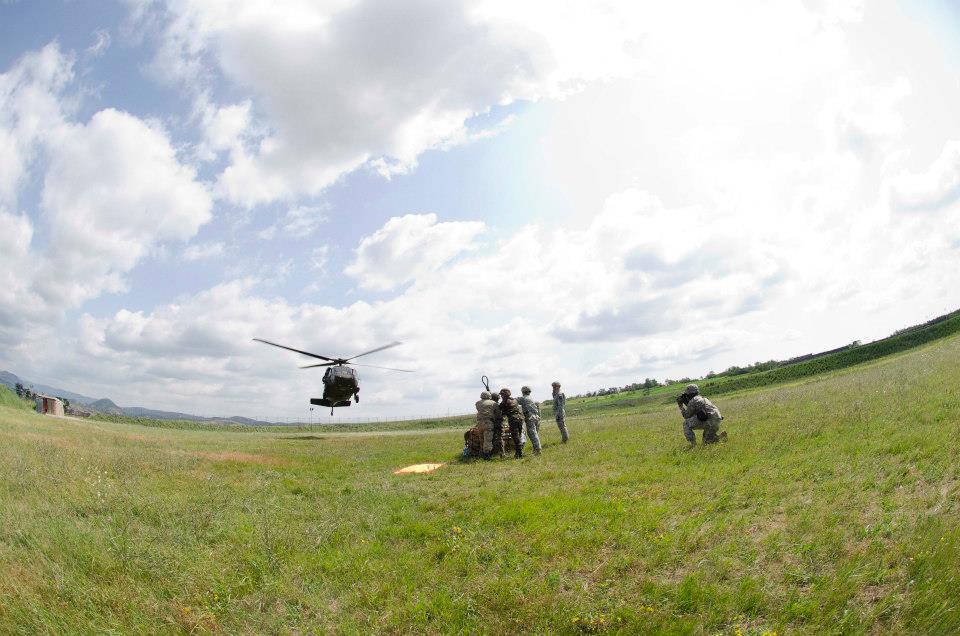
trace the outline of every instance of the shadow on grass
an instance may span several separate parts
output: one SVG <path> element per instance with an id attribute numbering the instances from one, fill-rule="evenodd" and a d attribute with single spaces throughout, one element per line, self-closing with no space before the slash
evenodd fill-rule
<path id="1" fill-rule="evenodd" d="M 292 440 L 303 441 L 309 441 L 324 440 L 329 437 L 325 435 L 292 435 L 290 436 L 283 436 L 278 439 Z"/>

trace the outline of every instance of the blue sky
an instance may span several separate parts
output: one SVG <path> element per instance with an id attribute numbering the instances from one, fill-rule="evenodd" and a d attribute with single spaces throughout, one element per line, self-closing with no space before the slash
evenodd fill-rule
<path id="1" fill-rule="evenodd" d="M 297 357 L 250 342 L 256 336 L 339 356 L 401 338 L 405 343 L 370 362 L 418 369 L 417 374 L 364 373 L 367 400 L 351 417 L 469 410 L 482 373 L 505 385 L 531 384 L 545 393 L 554 378 L 574 393 L 651 377 L 676 377 L 873 338 L 960 306 L 952 279 L 960 254 L 960 34 L 960 15 L 950 3 L 823 1 L 748 2 L 735 16 L 706 1 L 641 7 L 625 2 L 551 4 L 472 0 L 381 5 L 360 0 L 270 3 L 186 0 L 106 2 L 0 2 L 0 224 L 0 255 L 7 264 L 0 296 L 0 365 L 30 379 L 134 405 L 209 413 L 301 417 L 320 377 L 296 370 Z M 54 360 L 36 354 L 51 346 L 60 353 Z"/>

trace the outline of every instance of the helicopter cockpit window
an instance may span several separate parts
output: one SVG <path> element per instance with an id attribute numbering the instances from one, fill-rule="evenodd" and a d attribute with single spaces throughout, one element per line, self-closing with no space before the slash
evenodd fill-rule
<path id="1" fill-rule="evenodd" d="M 343 366 L 337 366 L 335 367 L 330 367 L 327 372 L 331 377 L 342 378 L 355 378 L 355 371 L 349 367 Z"/>

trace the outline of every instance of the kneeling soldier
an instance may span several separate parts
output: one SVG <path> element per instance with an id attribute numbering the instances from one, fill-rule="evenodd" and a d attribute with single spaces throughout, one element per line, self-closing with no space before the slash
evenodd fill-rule
<path id="1" fill-rule="evenodd" d="M 700 395 L 698 386 L 694 384 L 689 384 L 681 395 L 677 397 L 677 402 L 684 420 L 683 425 L 683 434 L 692 447 L 696 445 L 696 437 L 694 430 L 703 429 L 703 444 L 715 443 L 726 438 L 726 433 L 719 433 L 720 424 L 723 418 L 718 408 L 708 399 Z"/>

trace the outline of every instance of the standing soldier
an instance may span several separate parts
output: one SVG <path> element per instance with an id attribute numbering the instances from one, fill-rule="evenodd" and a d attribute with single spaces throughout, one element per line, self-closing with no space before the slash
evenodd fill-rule
<path id="1" fill-rule="evenodd" d="M 540 411 L 538 403 L 530 397 L 531 389 L 528 385 L 521 388 L 522 395 L 518 400 L 522 410 L 526 425 L 527 435 L 532 443 L 534 455 L 539 455 L 541 452 L 541 443 L 539 437 Z"/>
<path id="2" fill-rule="evenodd" d="M 699 394 L 699 387 L 695 384 L 689 384 L 681 395 L 677 397 L 677 402 L 684 420 L 683 425 L 683 433 L 692 448 L 696 445 L 696 437 L 694 430 L 703 429 L 703 444 L 710 444 L 726 439 L 726 432 L 719 433 L 720 423 L 723 419 L 718 408 L 709 400 Z"/>
<path id="3" fill-rule="evenodd" d="M 492 401 L 497 405 L 497 407 L 493 421 L 492 438 L 492 442 L 493 452 L 503 459 L 504 455 L 503 428 L 503 415 L 499 405 L 501 397 L 500 393 L 495 392 L 491 392 L 490 396 Z"/>
<path id="4" fill-rule="evenodd" d="M 556 422 L 561 434 L 562 442 L 566 443 L 570 437 L 565 422 L 565 395 L 560 390 L 560 384 L 557 380 L 552 383 L 552 392 L 553 406 Z"/>
<path id="5" fill-rule="evenodd" d="M 500 407 L 501 413 L 506 417 L 509 425 L 509 430 L 515 451 L 515 458 L 519 459 L 522 458 L 521 432 L 524 424 L 524 418 L 522 410 L 517 400 L 511 397 L 511 392 L 509 388 L 504 388 L 499 391 L 502 397 Z"/>
<path id="6" fill-rule="evenodd" d="M 500 408 L 497 403 L 491 398 L 491 394 L 487 391 L 482 391 L 480 400 L 476 402 L 477 416 L 477 428 L 481 435 L 482 440 L 481 455 L 484 459 L 490 459 L 494 448 L 493 440 L 494 424 L 501 420 Z"/>

